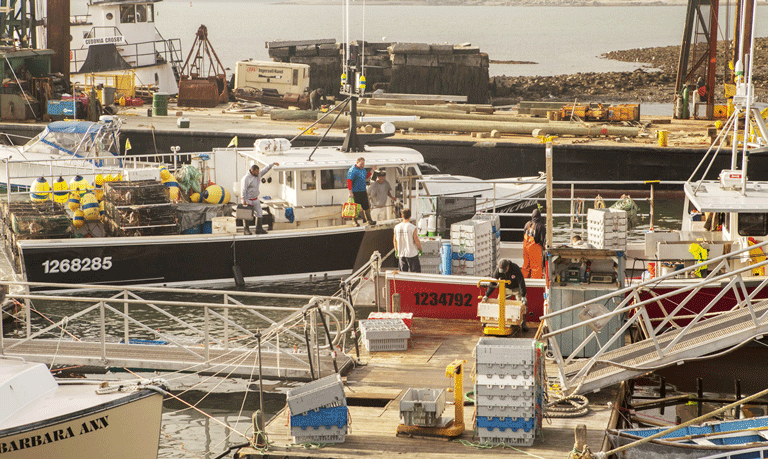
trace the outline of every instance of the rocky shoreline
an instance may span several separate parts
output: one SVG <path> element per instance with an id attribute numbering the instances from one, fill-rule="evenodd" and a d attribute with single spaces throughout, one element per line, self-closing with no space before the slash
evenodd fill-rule
<path id="1" fill-rule="evenodd" d="M 673 103 L 680 46 L 661 47 L 624 50 L 607 53 L 600 57 L 627 62 L 645 63 L 643 67 L 631 72 L 583 73 L 545 77 L 514 77 L 500 76 L 492 77 L 490 83 L 490 93 L 495 105 L 515 104 L 522 100 L 536 100 L 598 102 L 638 102 Z M 755 71 L 753 77 L 758 102 L 768 102 L 768 38 L 756 38 Z M 718 50 L 718 74 L 722 75 L 726 53 L 725 44 L 721 43 Z M 722 77 L 719 76 L 718 84 L 715 90 L 716 99 L 723 100 Z"/>

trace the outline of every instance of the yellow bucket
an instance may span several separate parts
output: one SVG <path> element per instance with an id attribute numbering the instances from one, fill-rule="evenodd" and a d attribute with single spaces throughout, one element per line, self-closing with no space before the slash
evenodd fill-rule
<path id="1" fill-rule="evenodd" d="M 669 132 L 665 130 L 661 130 L 657 131 L 658 138 L 658 142 L 659 146 L 664 147 L 668 146 L 668 136 Z"/>

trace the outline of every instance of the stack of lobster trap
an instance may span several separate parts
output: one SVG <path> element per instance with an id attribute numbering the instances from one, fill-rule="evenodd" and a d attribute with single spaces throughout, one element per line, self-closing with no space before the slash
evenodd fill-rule
<path id="1" fill-rule="evenodd" d="M 544 375 L 543 353 L 539 344 L 536 340 L 482 337 L 475 348 L 475 360 L 476 432 L 482 443 L 500 443 L 519 446 L 532 446 L 536 437 L 541 433 L 544 393 L 546 389 L 546 379 Z"/>
<path id="2" fill-rule="evenodd" d="M 179 234 L 179 226 L 175 208 L 170 202 L 168 191 L 164 184 L 153 180 L 146 181 L 110 182 L 105 184 L 104 196 L 107 233 L 112 236 L 146 236 Z"/>
<path id="3" fill-rule="evenodd" d="M 294 443 L 298 444 L 307 443 L 344 443 L 348 428 L 348 409 L 342 381 L 338 374 L 333 374 L 288 391 L 287 396 L 287 402 L 290 412 L 290 425 Z"/>
<path id="4" fill-rule="evenodd" d="M 23 201 L 14 202 L 0 201 L 0 208 L 2 215 L 2 234 L 10 250 L 18 269 L 20 262 L 17 241 L 28 239 L 57 239 L 73 237 L 71 221 L 63 205 L 50 201 L 37 202 Z"/>

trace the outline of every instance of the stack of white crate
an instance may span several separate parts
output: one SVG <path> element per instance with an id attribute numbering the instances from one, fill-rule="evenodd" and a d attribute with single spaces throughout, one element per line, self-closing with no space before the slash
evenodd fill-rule
<path id="1" fill-rule="evenodd" d="M 588 242 L 599 249 L 607 249 L 626 250 L 627 242 L 627 216 L 626 211 L 617 209 L 588 209 L 587 219 L 588 227 Z"/>
<path id="2" fill-rule="evenodd" d="M 421 272 L 427 274 L 441 274 L 440 263 L 441 265 L 441 253 L 442 241 L 440 237 L 422 237 L 420 239 L 423 254 L 419 259 L 421 267 Z"/>
<path id="3" fill-rule="evenodd" d="M 294 443 L 343 443 L 348 430 L 348 409 L 342 381 L 338 374 L 333 374 L 288 391 L 287 396 L 287 402 L 290 412 L 291 433 Z"/>
<path id="4" fill-rule="evenodd" d="M 368 351 L 392 351 L 407 350 L 408 341 L 411 336 L 411 332 L 402 319 L 374 319 L 372 320 L 360 320 L 361 336 L 365 346 Z"/>
<path id="5" fill-rule="evenodd" d="M 471 219 L 482 221 L 490 221 L 492 224 L 492 231 L 493 235 L 492 242 L 492 265 L 495 267 L 498 261 L 500 255 L 501 239 L 500 217 L 496 215 L 482 213 L 478 213 Z"/>
<path id="6" fill-rule="evenodd" d="M 531 446 L 541 430 L 543 392 L 543 364 L 541 350 L 536 340 L 482 337 L 475 348 L 475 359 L 476 431 L 482 443 L 500 443 L 522 446 Z"/>
<path id="7" fill-rule="evenodd" d="M 476 276 L 491 276 L 494 266 L 494 261 L 492 257 L 492 249 L 495 237 L 491 221 L 471 220 L 451 224 L 452 274 L 460 274 Z"/>

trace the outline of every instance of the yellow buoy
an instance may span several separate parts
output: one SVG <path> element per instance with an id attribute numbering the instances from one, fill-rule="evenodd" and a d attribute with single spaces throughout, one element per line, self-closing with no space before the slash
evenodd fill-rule
<path id="1" fill-rule="evenodd" d="M 204 190 L 201 196 L 204 202 L 212 204 L 217 204 L 229 202 L 230 197 L 231 197 L 229 193 L 226 189 L 219 185 L 211 185 Z"/>
<path id="2" fill-rule="evenodd" d="M 99 204 L 99 218 L 103 221 L 105 218 L 105 203 L 104 201 L 100 201 Z"/>
<path id="3" fill-rule="evenodd" d="M 67 202 L 69 193 L 68 190 L 68 185 L 66 181 L 60 176 L 53 184 L 53 200 L 58 203 L 63 204 Z"/>
<path id="4" fill-rule="evenodd" d="M 80 228 L 84 225 L 85 221 L 85 217 L 83 211 L 78 209 L 74 211 L 73 222 L 74 227 L 76 228 Z"/>
<path id="5" fill-rule="evenodd" d="M 46 201 L 50 199 L 50 185 L 44 177 L 38 177 L 32 185 L 30 194 L 31 200 L 37 202 L 41 202 Z"/>
<path id="6" fill-rule="evenodd" d="M 190 202 L 195 203 L 199 203 L 201 199 L 201 197 L 200 193 L 192 193 L 189 198 Z"/>
<path id="7" fill-rule="evenodd" d="M 85 194 L 86 190 L 90 188 L 90 185 L 86 179 L 79 175 L 76 175 L 70 182 L 69 189 L 74 192 L 78 192 L 80 197 L 81 197 Z"/>
<path id="8" fill-rule="evenodd" d="M 91 221 L 99 219 L 99 203 L 95 195 L 90 192 L 86 192 L 82 197 L 80 201 L 81 209 L 83 212 L 86 220 Z"/>
<path id="9" fill-rule="evenodd" d="M 75 211 L 80 209 L 80 197 L 79 192 L 76 191 L 76 190 L 69 193 L 69 197 L 67 203 L 70 210 L 74 212 Z"/>

